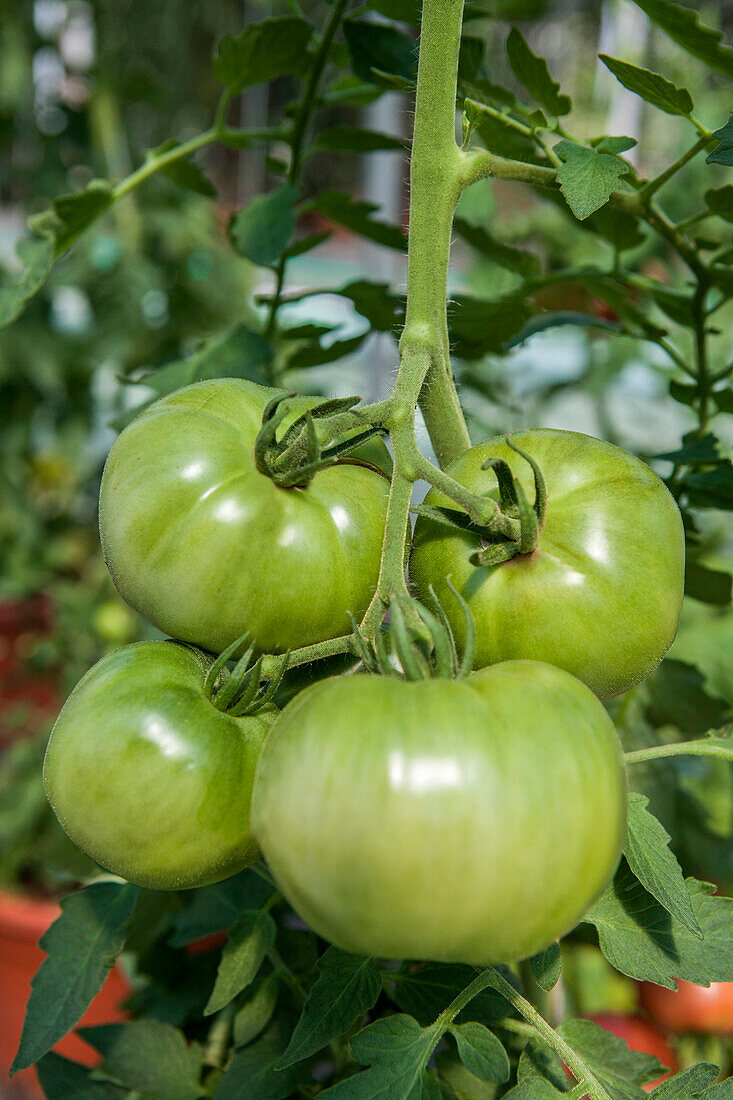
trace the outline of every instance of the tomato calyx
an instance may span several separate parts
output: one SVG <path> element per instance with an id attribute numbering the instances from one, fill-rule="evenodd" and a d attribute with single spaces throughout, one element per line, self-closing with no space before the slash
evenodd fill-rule
<path id="1" fill-rule="evenodd" d="M 207 671 L 204 682 L 205 694 L 215 708 L 235 717 L 251 716 L 270 706 L 289 663 L 290 653 L 284 654 L 273 676 L 267 679 L 262 676 L 263 656 L 259 656 L 253 663 L 254 645 L 249 645 L 250 635 L 245 633 L 222 652 L 211 664 Z M 232 671 L 227 668 L 227 664 L 243 646 L 247 647 Z"/>
<path id="2" fill-rule="evenodd" d="M 262 424 L 255 442 L 254 456 L 257 469 L 281 488 L 305 488 L 318 471 L 345 459 L 375 435 L 385 434 L 381 426 L 369 426 L 354 434 L 353 430 L 361 424 L 355 413 L 351 423 L 347 415 L 361 399 L 357 396 L 322 401 L 296 418 L 279 438 L 278 431 L 290 411 L 286 402 L 297 395 L 292 393 L 284 396 L 278 395 L 267 404 L 263 413 Z"/>
<path id="3" fill-rule="evenodd" d="M 483 548 L 470 555 L 471 564 L 482 567 L 495 566 L 510 560 L 517 555 L 529 555 L 534 552 L 545 518 L 547 503 L 547 492 L 545 479 L 536 460 L 507 436 L 506 444 L 530 464 L 534 480 L 534 501 L 531 506 L 522 486 L 505 460 L 497 457 L 488 458 L 482 465 L 483 470 L 493 470 L 498 486 L 500 514 L 517 525 L 517 535 L 511 538 L 492 528 L 479 526 L 463 511 L 449 507 L 425 505 L 417 506 L 414 511 L 444 526 L 474 533 L 480 537 Z"/>
<path id="4" fill-rule="evenodd" d="M 476 632 L 472 614 L 466 601 L 448 579 L 448 585 L 463 611 L 466 625 L 466 640 L 462 659 L 459 660 L 455 638 L 444 610 L 431 587 L 429 591 L 435 607 L 435 614 L 417 600 L 404 594 L 394 594 L 390 601 L 390 623 L 388 631 L 382 623 L 377 630 L 373 642 L 364 638 L 352 616 L 352 623 L 356 649 L 363 665 L 369 672 L 415 682 L 434 678 L 449 679 L 463 679 L 472 671 L 476 645 Z"/>

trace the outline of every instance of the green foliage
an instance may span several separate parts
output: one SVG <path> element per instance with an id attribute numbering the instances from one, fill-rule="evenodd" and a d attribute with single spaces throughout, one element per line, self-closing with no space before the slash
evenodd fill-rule
<path id="1" fill-rule="evenodd" d="M 631 870 L 647 891 L 673 916 L 689 931 L 702 939 L 702 932 L 693 911 L 689 893 L 679 865 L 674 855 L 667 846 L 670 838 L 659 821 L 647 810 L 648 799 L 632 791 L 629 796 L 629 814 L 627 828 L 627 838 L 624 853 Z"/>
<path id="2" fill-rule="evenodd" d="M 616 155 L 589 148 L 568 140 L 562 140 L 555 147 L 555 153 L 564 160 L 557 177 L 563 194 L 575 217 L 582 221 L 604 206 L 617 186 L 619 180 L 628 170 L 627 165 Z"/>
<path id="3" fill-rule="evenodd" d="M 433 1077 L 424 1069 L 440 1034 L 440 1026 L 421 1028 L 412 1017 L 401 1015 L 394 1015 L 377 1021 L 357 1034 L 351 1042 L 351 1053 L 358 1062 L 371 1068 L 326 1090 L 324 1096 L 341 1100 L 369 1100 L 378 1096 L 388 1100 L 432 1100 L 437 1087 Z"/>
<path id="4" fill-rule="evenodd" d="M 263 266 L 274 267 L 288 244 L 295 228 L 297 217 L 294 207 L 301 197 L 298 189 L 288 185 L 283 185 L 268 194 L 256 197 L 245 207 L 232 217 L 229 228 L 230 239 L 238 252 L 253 263 Z"/>
<path id="5" fill-rule="evenodd" d="M 486 1081 L 501 1084 L 506 1082 L 510 1075 L 510 1066 L 507 1054 L 502 1044 L 497 1037 L 482 1024 L 473 1022 L 451 1026 L 450 1031 L 455 1040 L 459 1057 L 469 1072 Z"/>
<path id="6" fill-rule="evenodd" d="M 63 901 L 63 912 L 39 942 L 47 956 L 33 981 L 21 1043 L 13 1065 L 14 1072 L 30 1065 L 44 1055 L 78 1022 L 101 987 L 124 942 L 127 928 L 138 893 L 137 886 L 98 882 L 80 893 L 70 895 Z"/>
<path id="7" fill-rule="evenodd" d="M 624 87 L 637 94 L 647 102 L 667 113 L 673 115 L 689 116 L 694 106 L 692 98 L 687 90 L 679 87 L 659 74 L 601 53 L 600 58 Z"/>
<path id="8" fill-rule="evenodd" d="M 584 918 L 596 927 L 602 952 L 611 964 L 622 973 L 639 980 L 651 981 L 671 989 L 676 988 L 675 979 L 680 978 L 698 984 L 733 980 L 733 965 L 726 944 L 733 933 L 733 900 L 713 895 L 714 887 L 688 878 L 687 885 L 695 919 L 703 934 L 703 940 L 687 929 L 646 891 L 623 864 L 611 886 Z"/>
<path id="9" fill-rule="evenodd" d="M 286 16 L 281 18 L 270 18 L 249 25 L 239 35 L 229 35 L 222 39 L 213 62 L 214 74 L 232 96 L 247 88 L 282 76 L 300 72 L 305 62 L 307 49 L 313 31 L 307 20 L 297 17 Z"/>
<path id="10" fill-rule="evenodd" d="M 625 1041 L 613 1035 L 590 1020 L 570 1020 L 560 1026 L 558 1031 L 571 1047 L 579 1053 L 588 1067 L 606 1088 L 613 1100 L 641 1100 L 644 1094 L 640 1086 L 656 1079 L 663 1073 L 662 1064 L 653 1056 L 630 1050 Z"/>
<path id="11" fill-rule="evenodd" d="M 533 976 L 539 987 L 548 992 L 554 988 L 560 978 L 562 967 L 562 956 L 559 944 L 555 943 L 551 945 L 540 954 L 532 957 L 530 961 Z"/>
<path id="12" fill-rule="evenodd" d="M 381 975 L 373 960 L 348 954 L 334 947 L 329 947 L 319 961 L 319 977 L 311 989 L 287 1049 L 280 1060 L 279 1067 L 285 1068 L 314 1054 L 340 1035 L 346 1033 L 358 1019 L 374 1006 L 382 987 Z"/>
<path id="13" fill-rule="evenodd" d="M 180 1031 L 167 1024 L 152 1020 L 141 1020 L 128 1024 L 112 1024 L 80 1029 L 80 1035 L 103 1055 L 105 1070 L 112 1078 L 130 1089 L 160 1100 L 194 1100 L 203 1093 L 200 1081 L 203 1052 L 197 1043 L 188 1044 Z"/>
<path id="14" fill-rule="evenodd" d="M 725 125 L 714 132 L 713 137 L 718 139 L 718 146 L 707 156 L 707 163 L 715 163 L 723 165 L 727 167 L 733 166 L 733 114 L 725 124 Z M 707 199 L 710 192 L 708 192 L 705 197 Z M 717 210 L 714 212 L 718 213 L 721 211 Z"/>
<path id="15" fill-rule="evenodd" d="M 277 929 L 270 915 L 266 912 L 245 910 L 229 929 L 228 940 L 222 954 L 215 986 L 204 1011 L 205 1015 L 215 1013 L 228 1004 L 244 989 L 252 983 L 269 951 L 273 948 Z"/>
<path id="16" fill-rule="evenodd" d="M 637 5 L 682 48 L 714 70 L 729 78 L 733 77 L 733 49 L 721 41 L 723 37 L 722 33 L 701 22 L 695 10 L 673 0 L 634 0 Z"/>
<path id="17" fill-rule="evenodd" d="M 344 33 L 349 50 L 355 75 L 365 82 L 384 83 L 391 88 L 394 78 L 407 84 L 413 83 L 417 74 L 417 54 L 414 43 L 410 37 L 395 28 L 365 21 L 351 19 L 344 22 Z"/>
<path id="18" fill-rule="evenodd" d="M 535 101 L 551 115 L 563 116 L 569 113 L 572 105 L 569 97 L 560 93 L 560 86 L 551 77 L 545 60 L 536 56 L 531 50 L 521 32 L 514 26 L 507 37 L 507 53 L 510 65 L 516 77 Z"/>

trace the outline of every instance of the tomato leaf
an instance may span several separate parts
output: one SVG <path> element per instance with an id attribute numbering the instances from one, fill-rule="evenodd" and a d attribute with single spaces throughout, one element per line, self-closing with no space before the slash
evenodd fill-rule
<path id="1" fill-rule="evenodd" d="M 95 1080 L 91 1076 L 92 1071 L 86 1066 L 72 1061 L 54 1052 L 50 1052 L 40 1059 L 35 1068 L 45 1096 L 49 1100 L 124 1100 L 129 1094 L 128 1090 L 108 1082 Z"/>
<path id="2" fill-rule="evenodd" d="M 637 792 L 629 792 L 627 833 L 624 854 L 632 871 L 642 884 L 680 923 L 697 937 L 702 938 L 702 931 L 694 914 L 687 886 L 677 859 L 669 848 L 670 837 L 659 820 L 648 809 L 649 799 Z"/>
<path id="3" fill-rule="evenodd" d="M 636 94 L 652 105 L 669 114 L 687 116 L 695 107 L 688 89 L 678 87 L 672 82 L 655 72 L 600 53 L 600 59 L 624 87 Z"/>
<path id="4" fill-rule="evenodd" d="M 722 42 L 723 33 L 699 22 L 698 12 L 693 8 L 677 3 L 673 0 L 633 0 L 648 16 L 654 22 L 685 50 L 728 78 L 733 78 L 733 49 Z"/>
<path id="5" fill-rule="evenodd" d="M 210 198 L 216 197 L 217 193 L 216 188 L 196 163 L 185 158 L 181 158 L 170 163 L 159 169 L 160 173 L 182 188 Z M 156 156 L 175 148 L 181 144 L 172 139 L 165 142 L 151 152 L 148 156 Z"/>
<path id="6" fill-rule="evenodd" d="M 261 911 L 244 911 L 229 929 L 229 938 L 223 950 L 213 991 L 204 1010 L 205 1017 L 218 1011 L 230 1002 L 254 980 L 268 952 L 274 945 L 277 927 L 269 913 Z"/>
<path id="7" fill-rule="evenodd" d="M 424 1072 L 426 1064 L 440 1035 L 440 1026 L 435 1024 L 423 1029 L 411 1016 L 395 1015 L 379 1019 L 358 1033 L 351 1042 L 352 1055 L 360 1063 L 370 1068 L 327 1089 L 322 1095 L 337 1100 L 410 1100 L 431 1100 L 435 1093 L 435 1081 Z"/>
<path id="8" fill-rule="evenodd" d="M 49 237 L 37 239 L 24 239 L 19 242 L 16 249 L 17 256 L 22 266 L 20 273 L 5 281 L 0 289 L 0 329 L 14 321 L 23 311 L 27 303 L 43 286 L 52 267 L 55 257 L 54 241 Z"/>
<path id="9" fill-rule="evenodd" d="M 483 255 L 502 267 L 524 277 L 533 277 L 540 273 L 540 263 L 538 257 L 531 252 L 504 244 L 492 235 L 487 229 L 460 218 L 455 218 L 454 227 L 464 240 Z"/>
<path id="10" fill-rule="evenodd" d="M 356 200 L 346 193 L 333 189 L 320 192 L 308 206 L 317 210 L 324 216 L 361 236 L 385 247 L 399 251 L 405 251 L 407 246 L 406 236 L 400 226 L 381 221 L 372 217 L 378 206 L 370 202 Z"/>
<path id="11" fill-rule="evenodd" d="M 449 1029 L 456 1041 L 459 1057 L 468 1070 L 476 1076 L 486 1081 L 501 1084 L 509 1080 L 510 1068 L 508 1056 L 501 1041 L 485 1026 L 476 1022 L 454 1025 Z"/>
<path id="12" fill-rule="evenodd" d="M 656 728 L 671 724 L 683 731 L 685 735 L 706 733 L 710 729 L 722 727 L 731 717 L 731 710 L 727 701 L 706 691 L 704 678 L 698 669 L 688 663 L 668 658 L 663 661 L 649 680 L 649 701 L 647 707 L 647 717 Z"/>
<path id="13" fill-rule="evenodd" d="M 733 577 L 728 573 L 711 569 L 701 563 L 688 558 L 685 565 L 685 594 L 705 603 L 715 606 L 729 606 L 733 597 Z"/>
<path id="14" fill-rule="evenodd" d="M 519 1084 L 527 1086 L 538 1084 L 547 1084 L 563 1092 L 567 1083 L 567 1076 L 564 1066 L 556 1054 L 539 1038 L 535 1037 L 529 1040 L 521 1053 L 517 1068 L 517 1080 Z"/>
<path id="15" fill-rule="evenodd" d="M 30 1065 L 50 1050 L 81 1018 L 100 989 L 124 944 L 128 925 L 138 893 L 138 887 L 101 881 L 62 899 L 62 913 L 41 938 L 39 945 L 47 955 L 33 979 L 19 1049 L 11 1068 L 11 1074 Z"/>
<path id="16" fill-rule="evenodd" d="M 716 1089 L 707 1088 L 719 1077 L 719 1068 L 711 1064 L 701 1063 L 678 1074 L 664 1082 L 652 1091 L 651 1096 L 657 1100 L 714 1100 Z M 723 1095 L 719 1095 L 719 1100 L 723 1100 Z"/>
<path id="17" fill-rule="evenodd" d="M 458 357 L 469 360 L 481 358 L 488 353 L 505 354 L 514 339 L 522 330 L 531 313 L 527 300 L 519 293 L 513 293 L 494 300 L 487 300 L 460 295 L 455 296 L 448 306 L 449 328 L 452 348 Z"/>
<path id="18" fill-rule="evenodd" d="M 431 1023 L 476 976 L 473 968 L 465 964 L 427 963 L 417 967 L 405 964 L 402 969 L 388 976 L 395 985 L 391 992 L 392 1000 L 404 1011 L 424 1025 Z M 459 1022 L 473 1020 L 490 1025 L 510 1015 L 513 1011 L 508 1001 L 494 990 L 486 989 L 476 996 L 457 1017 Z M 516 979 L 510 971 L 502 970 L 503 975 L 516 986 Z"/>
<path id="19" fill-rule="evenodd" d="M 705 192 L 704 199 L 709 210 L 718 216 L 729 222 L 733 222 L 733 185 L 729 184 L 719 188 L 712 188 Z"/>
<path id="20" fill-rule="evenodd" d="M 525 1083 L 519 1084 L 505 1094 L 503 1100 L 555 1100 L 555 1098 L 563 1096 L 567 1094 L 558 1090 L 548 1082 L 544 1080 L 537 1080 L 530 1083 Z"/>
<path id="21" fill-rule="evenodd" d="M 565 1022 L 558 1028 L 558 1032 L 581 1058 L 591 1071 L 606 1088 L 613 1100 L 642 1100 L 644 1093 L 640 1086 L 658 1079 L 666 1069 L 656 1057 L 631 1050 L 623 1039 L 619 1038 L 591 1020 L 576 1019 Z"/>
<path id="22" fill-rule="evenodd" d="M 612 966 L 629 977 L 650 982 L 675 990 L 677 977 L 703 986 L 712 982 L 733 980 L 733 963 L 729 945 L 733 937 L 733 899 L 712 895 L 714 887 L 689 878 L 687 884 L 695 917 L 705 937 L 700 940 L 671 915 L 651 896 L 624 863 L 607 891 L 583 919 L 597 928 L 601 951 Z"/>
<path id="23" fill-rule="evenodd" d="M 564 162 L 558 171 L 557 176 L 560 188 L 572 212 L 578 220 L 583 220 L 605 205 L 616 187 L 620 178 L 628 172 L 628 166 L 616 155 L 603 153 L 569 140 L 561 140 L 553 149 Z"/>
<path id="24" fill-rule="evenodd" d="M 229 930 L 243 910 L 251 910 L 262 906 L 272 892 L 272 887 L 252 870 L 248 869 L 219 883 L 193 891 L 188 896 L 188 903 L 174 918 L 172 922 L 175 930 L 169 941 L 171 946 L 180 947 L 212 934 Z"/>
<path id="25" fill-rule="evenodd" d="M 553 989 L 560 978 L 562 967 L 562 956 L 559 943 L 553 943 L 542 952 L 532 957 L 530 961 L 533 976 L 538 985 L 547 992 Z"/>
<path id="26" fill-rule="evenodd" d="M 726 166 L 733 166 L 733 113 L 724 126 L 715 131 L 713 136 L 718 139 L 719 145 L 706 157 L 706 163 L 717 163 Z"/>
<path id="27" fill-rule="evenodd" d="M 295 207 L 301 196 L 298 188 L 284 184 L 266 194 L 257 196 L 231 217 L 228 230 L 231 243 L 237 252 L 258 266 L 275 267 L 293 234 L 297 220 Z"/>
<path id="28" fill-rule="evenodd" d="M 417 52 L 416 45 L 412 38 L 398 29 L 369 21 L 350 19 L 344 23 L 343 28 L 350 55 L 354 73 L 363 81 L 379 84 L 391 83 L 384 78 L 392 76 L 411 85 L 415 82 L 417 75 Z"/>
<path id="29" fill-rule="evenodd" d="M 284 369 L 291 370 L 298 370 L 333 362 L 352 354 L 359 349 L 370 334 L 366 331 L 356 336 L 334 341 L 324 344 L 320 339 L 312 340 L 302 343 L 288 356 Z"/>
<path id="30" fill-rule="evenodd" d="M 372 959 L 353 955 L 330 946 L 318 962 L 319 977 L 311 989 L 289 1044 L 279 1063 L 279 1068 L 284 1068 L 308 1057 L 324 1047 L 336 1036 L 346 1033 L 359 1018 L 375 1004 L 382 988 L 381 973 Z"/>
<path id="31" fill-rule="evenodd" d="M 682 486 L 686 493 L 691 507 L 716 508 L 726 511 L 733 511 L 733 464 L 728 460 L 724 460 L 712 469 L 699 470 L 686 473 L 682 480 Z"/>
<path id="32" fill-rule="evenodd" d="M 533 53 L 520 31 L 514 26 L 508 36 L 506 46 L 509 63 L 516 77 L 533 99 L 551 115 L 560 116 L 568 114 L 572 106 L 570 98 L 560 92 L 560 85 L 551 78 L 546 61 Z"/>
<path id="33" fill-rule="evenodd" d="M 60 255 L 70 247 L 85 229 L 110 207 L 113 201 L 112 185 L 108 181 L 101 179 L 92 179 L 84 190 L 56 197 L 53 202 L 51 208 L 31 217 L 28 222 L 30 230 L 39 236 L 50 237 L 54 240 L 56 257 Z"/>
<path id="34" fill-rule="evenodd" d="M 279 984 L 276 974 L 270 973 L 256 983 L 252 988 L 251 996 L 237 1011 L 233 1024 L 233 1039 L 236 1047 L 245 1046 L 260 1034 L 270 1021 L 274 1012 L 277 1000 Z"/>
<path id="35" fill-rule="evenodd" d="M 277 1070 L 275 1067 L 287 1043 L 290 1030 L 290 1019 L 277 1018 L 256 1042 L 236 1052 L 221 1082 L 213 1093 L 212 1100 L 283 1100 L 293 1094 L 303 1074 L 302 1066 L 292 1066 L 284 1070 Z"/>
<path id="36" fill-rule="evenodd" d="M 388 151 L 394 151 L 405 152 L 407 146 L 404 138 L 365 129 L 360 129 L 344 126 L 334 126 L 320 132 L 309 151 L 326 151 L 340 153 L 364 153 Z"/>
<path id="37" fill-rule="evenodd" d="M 312 34 L 311 24 L 304 19 L 292 16 L 268 18 L 249 25 L 239 34 L 225 36 L 220 43 L 213 62 L 214 75 L 234 95 L 251 86 L 269 81 L 281 76 L 301 73 Z"/>
<path id="38" fill-rule="evenodd" d="M 235 378 L 245 378 L 259 383 L 263 383 L 263 368 L 273 360 L 273 347 L 259 334 L 241 322 L 202 343 L 201 347 L 188 357 L 170 362 L 148 373 L 124 380 L 130 384 L 142 384 L 151 388 L 154 392 L 152 397 L 111 420 L 110 426 L 120 431 L 154 401 L 182 387 L 196 382 L 220 377 Z"/>
<path id="39" fill-rule="evenodd" d="M 194 1100 L 204 1094 L 200 1081 L 204 1052 L 198 1043 L 188 1044 L 182 1032 L 168 1024 L 153 1020 L 139 1020 L 128 1024 L 112 1024 L 80 1029 L 79 1034 L 103 1055 L 104 1071 L 117 1081 L 156 1100 Z"/>

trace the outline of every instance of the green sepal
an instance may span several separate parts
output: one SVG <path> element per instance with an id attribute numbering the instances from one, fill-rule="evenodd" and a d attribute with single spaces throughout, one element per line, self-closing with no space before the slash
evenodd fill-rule
<path id="1" fill-rule="evenodd" d="M 258 470 L 283 489 L 306 487 L 318 471 L 336 463 L 358 449 L 370 439 L 385 432 L 381 426 L 371 426 L 351 437 L 334 442 L 347 431 L 360 425 L 356 414 L 352 425 L 345 428 L 343 422 L 333 425 L 329 432 L 328 419 L 350 412 L 361 399 L 357 396 L 325 400 L 308 409 L 293 420 L 279 440 L 277 436 L 278 429 L 290 411 L 284 403 L 296 394 L 276 395 L 264 409 L 261 427 L 255 442 L 255 462 Z M 319 434 L 317 421 L 324 422 L 324 430 Z"/>
<path id="2" fill-rule="evenodd" d="M 410 507 L 413 513 L 446 527 L 463 532 L 467 531 L 476 532 L 480 530 L 473 522 L 467 514 L 461 510 L 444 506 L 438 506 L 421 504 Z"/>
<path id="3" fill-rule="evenodd" d="M 513 443 L 507 436 L 507 445 L 528 462 L 532 469 L 534 477 L 535 499 L 533 506 L 539 529 L 544 525 L 547 503 L 547 490 L 544 476 L 536 460 L 527 452 Z"/>
<path id="4" fill-rule="evenodd" d="M 507 462 L 499 457 L 492 457 L 483 464 L 482 469 L 486 470 L 492 469 L 497 479 L 500 499 L 500 507 L 503 514 L 512 518 L 519 518 L 520 514 L 517 490 L 513 474 Z"/>
<path id="5" fill-rule="evenodd" d="M 289 662 L 289 651 L 283 657 L 274 676 L 264 682 L 262 678 L 263 657 L 259 656 L 252 665 L 255 645 L 248 645 L 251 635 L 246 631 L 211 662 L 204 678 L 204 692 L 214 707 L 235 717 L 254 715 L 271 704 Z M 243 646 L 247 647 L 233 670 L 227 671 L 226 665 Z"/>
<path id="6" fill-rule="evenodd" d="M 510 560 L 519 552 L 519 544 L 509 541 L 487 545 L 481 550 L 471 554 L 469 560 L 471 564 L 477 567 L 490 567 L 498 565 Z"/>
<path id="7" fill-rule="evenodd" d="M 431 587 L 430 595 L 435 611 L 431 610 L 407 594 L 394 594 L 390 602 L 391 620 L 389 630 L 395 655 L 400 663 L 396 668 L 390 659 L 386 641 L 386 632 L 379 626 L 372 641 L 364 637 L 351 615 L 356 650 L 366 671 L 409 681 L 424 681 L 434 677 L 452 679 L 462 678 L 472 671 L 476 649 L 476 632 L 470 607 L 448 579 L 449 588 L 459 603 L 466 619 L 466 641 L 463 658 L 459 663 L 457 647 L 446 613 Z"/>

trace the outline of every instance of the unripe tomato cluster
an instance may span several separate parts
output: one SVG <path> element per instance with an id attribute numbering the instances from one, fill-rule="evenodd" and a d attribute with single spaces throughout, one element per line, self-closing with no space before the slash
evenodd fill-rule
<path id="1" fill-rule="evenodd" d="M 68 835 L 104 867 L 145 887 L 179 889 L 211 883 L 242 869 L 263 853 L 288 901 L 317 932 L 347 950 L 372 955 L 490 964 L 532 956 L 573 927 L 608 883 L 620 858 L 626 825 L 626 781 L 622 753 L 613 725 L 598 699 L 624 690 L 647 675 L 671 645 L 680 612 L 684 556 L 681 518 L 672 497 L 649 467 L 609 444 L 574 433 L 543 430 L 512 437 L 544 468 L 549 500 L 537 547 L 497 565 L 475 565 L 482 532 L 442 527 L 425 514 L 417 522 L 409 570 L 412 591 L 428 605 L 436 592 L 460 650 L 467 646 L 460 596 L 473 612 L 478 642 L 473 672 L 462 679 L 410 680 L 369 673 L 330 677 L 299 692 L 280 713 L 270 703 L 255 713 L 222 705 L 209 689 L 211 659 L 247 632 L 257 652 L 281 653 L 350 633 L 349 616 L 360 622 L 377 586 L 390 487 L 388 453 L 381 443 L 318 471 L 304 487 L 282 488 L 256 466 L 254 444 L 272 392 L 243 380 L 217 380 L 188 387 L 153 404 L 123 432 L 112 449 L 103 476 L 100 504 L 101 541 L 113 580 L 128 603 L 174 640 L 129 645 L 101 660 L 76 687 L 53 728 L 44 770 L 48 797 Z M 502 458 L 521 485 L 529 474 L 518 454 L 496 439 L 468 450 L 447 472 L 476 494 L 498 495 L 487 458 Z M 293 419 L 309 405 L 303 398 L 293 400 Z"/>

